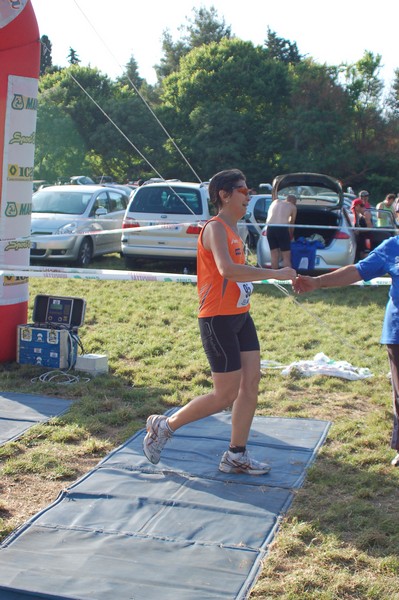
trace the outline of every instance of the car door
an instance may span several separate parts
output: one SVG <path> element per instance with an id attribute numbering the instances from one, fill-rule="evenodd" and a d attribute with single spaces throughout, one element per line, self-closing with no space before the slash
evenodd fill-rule
<path id="1" fill-rule="evenodd" d="M 105 190 L 97 193 L 94 200 L 89 214 L 89 218 L 91 222 L 91 230 L 100 232 L 97 234 L 93 235 L 94 254 L 97 255 L 105 253 L 108 247 L 108 239 L 107 241 L 108 234 L 101 234 L 103 230 L 107 231 L 109 229 L 108 207 L 109 209 L 108 196 Z"/>
<path id="2" fill-rule="evenodd" d="M 104 228 L 111 233 L 103 236 L 105 238 L 104 249 L 108 252 L 121 252 L 121 236 L 122 222 L 126 209 L 128 198 L 122 192 L 116 191 L 107 191 L 106 207 L 107 213 L 104 217 Z"/>
<path id="3" fill-rule="evenodd" d="M 94 251 L 96 255 L 114 252 L 120 252 L 121 225 L 127 202 L 127 197 L 122 193 L 118 191 L 112 191 L 104 190 L 97 193 L 90 212 L 90 218 L 92 221 L 92 229 L 105 232 L 94 236 Z"/>

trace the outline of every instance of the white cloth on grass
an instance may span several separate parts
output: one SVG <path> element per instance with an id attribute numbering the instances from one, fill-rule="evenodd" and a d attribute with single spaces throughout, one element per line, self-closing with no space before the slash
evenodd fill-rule
<path id="1" fill-rule="evenodd" d="M 281 369 L 281 374 L 286 376 L 294 371 L 304 376 L 309 377 L 315 375 L 324 375 L 338 377 L 350 380 L 355 380 L 368 378 L 374 375 L 367 367 L 356 367 L 345 361 L 338 361 L 331 359 L 323 353 L 319 353 L 314 356 L 313 360 L 305 360 L 297 361 L 285 366 L 271 361 L 261 360 L 261 368 L 277 368 Z"/>

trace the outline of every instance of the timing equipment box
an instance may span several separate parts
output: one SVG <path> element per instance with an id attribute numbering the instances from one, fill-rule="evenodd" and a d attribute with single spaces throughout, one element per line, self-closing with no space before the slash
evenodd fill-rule
<path id="1" fill-rule="evenodd" d="M 34 323 L 17 326 L 17 362 L 21 364 L 30 364 L 62 369 L 69 368 L 75 364 L 78 351 L 78 340 L 77 331 L 79 326 L 83 324 L 86 301 L 80 298 L 39 295 L 35 298 L 33 310 L 33 319 Z"/>
<path id="2" fill-rule="evenodd" d="M 36 295 L 33 310 L 33 321 L 38 325 L 42 324 L 47 327 L 50 326 L 72 329 L 79 327 L 83 324 L 85 311 L 86 301 L 80 298 L 68 297 L 59 297 L 43 295 Z"/>
<path id="3" fill-rule="evenodd" d="M 68 330 L 64 329 L 48 329 L 27 324 L 28 325 L 19 325 L 17 329 L 18 334 L 17 341 L 17 362 L 21 364 L 27 364 L 44 366 L 54 368 L 64 369 L 75 363 L 77 355 L 78 345 L 77 340 L 73 338 Z"/>

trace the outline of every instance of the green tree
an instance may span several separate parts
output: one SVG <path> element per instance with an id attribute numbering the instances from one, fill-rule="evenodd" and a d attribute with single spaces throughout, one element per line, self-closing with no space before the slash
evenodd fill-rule
<path id="1" fill-rule="evenodd" d="M 97 156 L 97 165 L 101 165 L 102 171 L 107 174 L 112 174 L 116 180 L 122 180 L 155 175 L 154 166 L 163 177 L 162 169 L 166 156 L 164 145 L 166 136 L 143 101 L 130 86 L 114 86 L 111 96 L 104 98 L 102 107 L 110 118 L 106 120 L 101 120 L 90 136 L 89 141 L 93 156 Z"/>
<path id="2" fill-rule="evenodd" d="M 51 164 L 55 172 L 51 179 L 83 173 L 86 168 L 85 159 L 86 155 L 92 150 L 91 135 L 105 118 L 84 90 L 101 105 L 106 97 L 111 93 L 112 86 L 110 80 L 95 69 L 75 65 L 65 69 L 44 75 L 39 81 L 38 114 L 37 135 L 39 139 L 43 132 L 43 143 L 36 146 L 35 159 L 35 169 L 43 170 L 43 164 Z M 65 137 L 65 151 L 62 159 L 64 145 L 62 141 Z M 71 152 L 66 150 L 70 140 Z M 71 150 L 74 143 L 76 152 Z M 90 175 L 94 173 L 84 173 Z"/>
<path id="3" fill-rule="evenodd" d="M 381 62 L 381 55 L 374 55 L 371 51 L 366 51 L 360 60 L 353 64 L 341 66 L 343 77 L 343 86 L 349 97 L 352 109 L 350 121 L 345 132 L 353 149 L 353 154 L 350 161 L 351 183 L 354 187 L 370 187 L 370 177 L 373 172 L 384 172 L 389 158 L 389 141 L 390 133 L 383 115 L 383 95 L 384 85 L 380 76 Z"/>
<path id="4" fill-rule="evenodd" d="M 131 85 L 132 82 L 137 89 L 139 90 L 145 80 L 139 75 L 138 66 L 137 62 L 133 56 L 131 56 L 128 62 L 125 66 L 125 69 L 122 75 L 117 80 L 120 84 L 125 85 Z"/>
<path id="5" fill-rule="evenodd" d="M 161 81 L 170 74 L 178 70 L 181 57 L 188 53 L 188 49 L 182 40 L 174 42 L 171 34 L 169 30 L 165 30 L 163 33 L 162 42 L 162 49 L 163 55 L 158 65 L 155 65 L 155 69 L 159 83 Z"/>
<path id="6" fill-rule="evenodd" d="M 285 65 L 269 59 L 266 49 L 254 46 L 251 42 L 224 38 L 218 43 L 212 43 L 194 49 L 181 60 L 179 71 L 169 76 L 163 83 L 163 114 L 171 129 L 179 132 L 179 145 L 202 179 L 208 179 L 214 172 L 224 168 L 238 166 L 244 170 L 253 185 L 270 178 L 279 158 L 282 141 L 279 131 L 288 100 L 288 71 Z"/>
<path id="7" fill-rule="evenodd" d="M 54 172 L 50 179 L 82 173 L 93 177 L 104 174 L 113 176 L 117 180 L 153 174 L 152 164 L 161 166 L 162 156 L 166 154 L 163 145 L 166 138 L 143 101 L 131 87 L 120 82 L 114 82 L 94 68 L 76 66 L 42 77 L 39 85 L 38 136 L 39 142 L 36 149 L 35 161 L 38 178 L 48 178 L 41 175 L 46 165 L 53 165 Z M 71 148 L 75 143 L 76 153 L 67 151 L 63 154 L 63 135 L 66 149 L 71 139 Z"/>
<path id="8" fill-rule="evenodd" d="M 231 38 L 231 27 L 226 25 L 224 18 L 220 18 L 215 7 L 211 6 L 209 10 L 203 7 L 198 9 L 193 8 L 194 17 L 187 20 L 187 24 L 179 28 L 181 31 L 186 32 L 184 38 L 188 48 L 191 49 L 215 42 L 219 42 L 225 38 Z"/>
<path id="9" fill-rule="evenodd" d="M 334 72 L 324 65 L 319 65 L 310 59 L 305 59 L 289 70 L 291 83 L 290 102 L 290 108 L 286 115 L 283 157 L 284 171 L 310 171 L 330 173 L 341 178 L 345 172 L 352 153 L 351 146 L 344 137 L 347 125 L 350 120 L 351 110 L 349 98 L 337 81 Z"/>
<path id="10" fill-rule="evenodd" d="M 167 76 L 155 86 L 151 86 L 139 76 L 136 62 L 132 56 L 122 76 L 114 82 L 94 68 L 72 65 L 65 70 L 50 65 L 40 79 L 35 162 L 35 178 L 54 181 L 60 177 L 83 173 L 93 177 L 105 174 L 120 180 L 160 175 L 166 178 L 207 179 L 217 170 L 237 166 L 244 170 L 252 186 L 283 172 L 300 170 L 329 172 L 356 189 L 366 187 L 377 201 L 389 191 L 399 189 L 398 163 L 399 147 L 399 69 L 387 102 L 383 106 L 381 81 L 379 77 L 380 57 L 367 53 L 354 65 L 327 66 L 299 56 L 295 45 L 268 30 L 268 41 L 263 47 L 231 37 L 228 28 L 215 28 L 210 35 L 222 38 L 209 42 L 194 25 L 198 16 L 205 22 L 204 13 L 196 11 L 194 20 L 185 30 L 186 36 L 178 42 L 184 50 Z M 176 60 L 171 51 L 169 58 Z"/>
<path id="11" fill-rule="evenodd" d="M 377 201 L 383 199 L 387 193 L 399 191 L 399 171 L 398 167 L 399 145 L 399 69 L 396 68 L 393 81 L 387 95 L 383 109 L 383 137 L 382 141 L 383 145 L 381 161 L 378 159 L 378 164 L 375 172 L 368 173 L 367 178 L 367 183 Z"/>
<path id="12" fill-rule="evenodd" d="M 383 81 L 380 77 L 381 63 L 382 58 L 380 54 L 375 55 L 369 51 L 365 51 L 363 57 L 354 64 L 345 64 L 341 66 L 344 76 L 344 87 L 349 94 L 355 108 L 360 111 L 370 108 L 379 111 L 381 108 L 382 94 L 384 87 Z"/>
<path id="13" fill-rule="evenodd" d="M 267 32 L 267 37 L 265 41 L 265 45 L 269 53 L 269 57 L 287 64 L 298 64 L 303 58 L 299 53 L 296 42 L 292 43 L 288 40 L 277 36 L 277 34 L 268 27 Z"/>
<path id="14" fill-rule="evenodd" d="M 41 43 L 40 66 L 40 75 L 45 74 L 52 66 L 52 45 L 49 39 L 45 34 L 40 39 Z"/>
<path id="15" fill-rule="evenodd" d="M 220 42 L 222 39 L 231 37 L 231 28 L 225 24 L 224 18 L 220 19 L 214 6 L 211 6 L 209 10 L 203 7 L 199 9 L 193 9 L 194 17 L 191 19 L 187 18 L 186 23 L 177 29 L 183 34 L 180 39 L 174 42 L 168 29 L 163 32 L 162 46 L 163 56 L 159 64 L 155 68 L 159 82 L 165 77 L 179 69 L 180 60 L 194 48 L 214 42 Z"/>
<path id="16" fill-rule="evenodd" d="M 399 68 L 394 71 L 394 79 L 391 85 L 387 99 L 386 105 L 389 115 L 391 119 L 399 119 Z"/>
<path id="17" fill-rule="evenodd" d="M 107 98 L 112 95 L 115 84 L 106 76 L 91 67 L 81 67 L 75 64 L 68 68 L 41 78 L 39 89 L 41 93 L 45 93 L 55 104 L 62 106 L 64 110 L 72 119 L 82 138 L 88 147 L 91 134 L 101 122 L 107 119 L 100 111 L 93 100 L 102 106 Z"/>
<path id="18" fill-rule="evenodd" d="M 39 106 L 37 114 L 37 121 L 35 143 L 35 179 L 44 179 L 51 182 L 56 182 L 61 178 L 81 173 L 86 154 L 86 147 L 70 115 L 66 114 L 61 104 L 55 104 L 50 95 L 42 92 L 39 96 Z"/>
<path id="19" fill-rule="evenodd" d="M 70 47 L 69 49 L 69 53 L 68 54 L 67 59 L 70 65 L 77 65 L 81 62 L 78 56 L 78 55 L 74 49 Z"/>

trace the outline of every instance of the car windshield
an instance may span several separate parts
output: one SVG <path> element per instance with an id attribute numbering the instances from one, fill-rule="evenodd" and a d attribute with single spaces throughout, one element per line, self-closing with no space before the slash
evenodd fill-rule
<path id="1" fill-rule="evenodd" d="M 145 213 L 182 214 L 190 214 L 201 215 L 203 211 L 200 192 L 194 189 L 180 187 L 176 188 L 161 186 L 157 187 L 143 186 L 136 191 L 129 210 L 132 212 Z"/>
<path id="2" fill-rule="evenodd" d="M 82 191 L 75 192 L 53 191 L 42 190 L 33 195 L 32 200 L 32 213 L 43 213 L 66 214 L 80 215 L 84 213 L 91 198 L 92 194 Z"/>
<path id="3" fill-rule="evenodd" d="M 315 204 L 320 205 L 338 205 L 340 202 L 340 196 L 335 191 L 325 187 L 318 186 L 296 185 L 289 185 L 291 186 L 279 189 L 278 196 L 280 199 L 284 199 L 289 195 L 295 195 L 299 204 L 304 205 L 308 204 L 314 206 Z"/>

